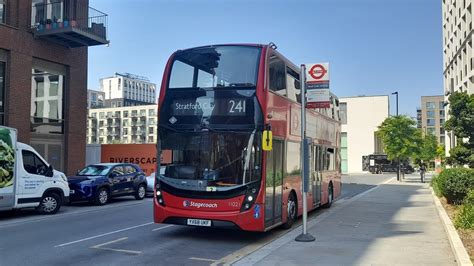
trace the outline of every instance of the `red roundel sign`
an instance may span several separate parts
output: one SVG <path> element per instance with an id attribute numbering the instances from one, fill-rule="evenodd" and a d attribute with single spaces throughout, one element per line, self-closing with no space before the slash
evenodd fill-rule
<path id="1" fill-rule="evenodd" d="M 318 80 L 319 80 L 324 77 L 327 72 L 326 68 L 323 65 L 319 64 L 315 64 L 310 68 L 308 73 L 313 79 Z"/>

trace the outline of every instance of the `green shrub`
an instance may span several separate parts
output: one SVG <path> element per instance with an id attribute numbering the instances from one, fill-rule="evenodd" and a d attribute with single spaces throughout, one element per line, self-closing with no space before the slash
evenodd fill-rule
<path id="1" fill-rule="evenodd" d="M 436 181 L 441 194 L 446 198 L 448 203 L 453 204 L 458 204 L 462 203 L 467 194 L 470 190 L 474 190 L 474 169 L 464 168 L 450 168 L 452 169 L 447 169 L 441 172 Z"/>
<path id="2" fill-rule="evenodd" d="M 434 175 L 431 179 L 431 181 L 430 183 L 436 196 L 441 197 L 443 196 L 440 190 L 438 182 L 439 178 L 439 176 L 438 175 Z"/>
<path id="3" fill-rule="evenodd" d="M 467 229 L 474 229 L 474 189 L 470 190 L 465 199 L 463 205 L 461 205 L 457 214 L 454 220 L 454 224 L 456 228 Z"/>
<path id="4" fill-rule="evenodd" d="M 433 189 L 435 193 L 438 197 L 445 197 L 446 193 L 446 184 L 447 178 L 449 175 L 450 174 L 448 170 L 452 170 L 450 169 L 444 169 L 440 174 L 434 177 L 433 178 L 431 182 Z"/>

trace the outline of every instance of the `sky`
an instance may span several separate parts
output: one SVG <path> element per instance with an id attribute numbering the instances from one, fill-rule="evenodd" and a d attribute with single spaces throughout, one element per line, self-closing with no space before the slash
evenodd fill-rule
<path id="1" fill-rule="evenodd" d="M 395 114 L 395 97 L 392 92 L 399 91 L 399 113 L 414 117 L 421 104 L 421 96 L 443 94 L 443 69 L 441 1 L 429 0 L 90 0 L 90 6 L 108 14 L 108 32 L 109 46 L 94 46 L 89 48 L 89 58 L 88 89 L 99 89 L 99 78 L 112 76 L 116 72 L 126 72 L 148 77 L 159 89 L 165 65 L 170 55 L 176 50 L 211 44 L 240 43 L 276 43 L 278 51 L 295 64 L 329 62 L 331 89 L 339 98 L 362 95 L 390 95 L 390 114 Z"/>

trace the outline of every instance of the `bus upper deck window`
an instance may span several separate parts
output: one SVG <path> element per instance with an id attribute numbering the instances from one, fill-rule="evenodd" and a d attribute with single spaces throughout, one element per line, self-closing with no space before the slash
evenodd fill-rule
<path id="1" fill-rule="evenodd" d="M 269 75 L 270 82 L 269 86 L 270 90 L 284 96 L 287 96 L 286 87 L 286 77 L 285 64 L 282 60 L 275 56 L 274 56 L 270 58 Z"/>

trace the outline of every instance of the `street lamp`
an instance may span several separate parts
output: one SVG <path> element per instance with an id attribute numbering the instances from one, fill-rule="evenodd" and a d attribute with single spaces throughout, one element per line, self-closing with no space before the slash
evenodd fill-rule
<path id="1" fill-rule="evenodd" d="M 400 160 L 398 157 L 397 162 L 397 181 L 400 181 L 401 177 L 400 179 Z M 396 95 L 396 116 L 398 116 L 398 91 L 396 91 L 392 93 L 392 95 Z"/>
<path id="2" fill-rule="evenodd" d="M 396 95 L 396 116 L 398 116 L 398 91 L 394 92 L 393 91 L 392 95 Z"/>

